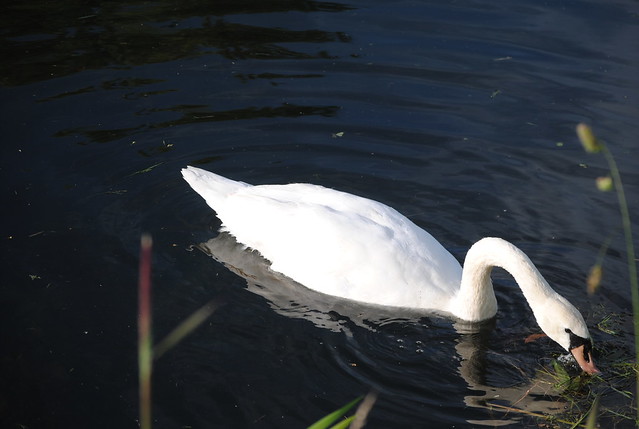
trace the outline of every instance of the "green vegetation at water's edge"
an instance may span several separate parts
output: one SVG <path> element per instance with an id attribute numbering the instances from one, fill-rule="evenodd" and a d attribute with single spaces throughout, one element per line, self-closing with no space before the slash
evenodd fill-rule
<path id="1" fill-rule="evenodd" d="M 585 151 L 592 154 L 601 153 L 607 161 L 609 169 L 609 175 L 595 178 L 596 188 L 603 192 L 615 190 L 618 202 L 625 244 L 633 313 L 632 313 L 634 336 L 634 358 L 632 363 L 619 359 L 610 363 L 614 372 L 608 375 L 607 381 L 610 388 L 627 399 L 632 399 L 632 392 L 619 389 L 614 386 L 615 379 L 610 378 L 611 374 L 616 380 L 634 380 L 635 395 L 634 404 L 629 406 L 630 410 L 634 408 L 634 417 L 623 415 L 623 417 L 635 420 L 635 424 L 639 426 L 639 288 L 637 276 L 636 261 L 631 222 L 629 209 L 620 172 L 615 159 L 607 144 L 598 138 L 588 125 L 581 123 L 576 126 L 577 136 Z M 603 276 L 603 254 L 608 246 L 609 242 L 605 242 L 587 280 L 589 293 L 596 293 Z M 611 316 L 607 315 L 597 326 L 603 331 L 613 334 L 614 330 L 604 328 L 610 320 Z M 599 396 L 597 396 L 592 408 L 589 424 L 594 421 L 599 405 Z"/>

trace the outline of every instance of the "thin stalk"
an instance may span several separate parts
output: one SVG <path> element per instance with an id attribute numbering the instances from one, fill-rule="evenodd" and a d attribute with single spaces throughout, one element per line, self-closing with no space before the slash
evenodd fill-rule
<path id="1" fill-rule="evenodd" d="M 220 304 L 216 301 L 211 301 L 192 314 L 174 329 L 161 341 L 153 348 L 153 358 L 157 359 L 183 339 L 185 337 L 192 332 L 210 316 L 217 309 Z"/>
<path id="2" fill-rule="evenodd" d="M 632 234 L 632 226 L 630 222 L 630 212 L 621 180 L 621 175 L 615 159 L 605 143 L 600 142 L 602 152 L 608 164 L 619 202 L 619 210 L 621 213 L 621 223 L 623 227 L 624 235 L 626 243 L 626 254 L 628 258 L 628 273 L 630 280 L 630 291 L 632 299 L 632 308 L 635 336 L 635 363 L 639 369 L 639 286 L 637 283 L 637 271 L 635 255 L 635 249 L 633 245 Z M 637 418 L 639 421 L 639 375 L 636 379 L 636 391 L 635 395 L 637 404 Z"/>
<path id="3" fill-rule="evenodd" d="M 588 414 L 588 417 L 586 423 L 586 429 L 595 429 L 597 426 L 597 419 L 599 411 L 599 404 L 600 398 L 601 397 L 597 396 L 594 401 Z"/>
<path id="4" fill-rule="evenodd" d="M 151 316 L 151 256 L 152 240 L 150 236 L 145 234 L 141 239 L 141 245 L 139 271 L 139 304 L 138 327 L 138 353 L 139 379 L 140 425 L 141 429 L 151 429 L 151 380 L 153 355 L 152 351 Z"/>
<path id="5" fill-rule="evenodd" d="M 619 203 L 622 222 L 624 232 L 631 290 L 634 328 L 635 354 L 635 363 L 639 368 L 639 289 L 636 266 L 636 260 L 633 242 L 632 229 L 629 211 L 620 173 L 613 155 L 604 143 L 600 141 L 601 149 L 608 163 Z M 639 375 L 636 379 L 636 389 L 637 417 L 639 421 Z"/>
<path id="6" fill-rule="evenodd" d="M 611 178 L 599 178 L 597 181 L 598 188 L 603 191 L 610 190 L 610 181 L 616 190 L 620 211 L 626 246 L 627 264 L 629 272 L 629 276 L 633 313 L 633 321 L 635 349 L 635 362 L 633 366 L 635 373 L 636 382 L 635 386 L 636 410 L 636 422 L 639 423 L 639 288 L 637 276 L 636 261 L 629 210 L 618 166 L 613 155 L 605 143 L 596 137 L 589 126 L 584 123 L 579 123 L 576 128 L 576 132 L 580 142 L 587 153 L 594 153 L 603 152 L 605 158 L 609 166 Z"/>

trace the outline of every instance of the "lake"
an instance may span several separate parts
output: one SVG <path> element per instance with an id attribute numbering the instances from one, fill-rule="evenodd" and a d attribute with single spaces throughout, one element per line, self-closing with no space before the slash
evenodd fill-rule
<path id="1" fill-rule="evenodd" d="M 637 3 L 629 0 L 572 2 L 422 1 L 242 1 L 228 2 L 13 2 L 1 6 L 0 91 L 2 98 L 2 237 L 0 418 L 4 427 L 138 427 L 137 358 L 137 289 L 140 235 L 153 235 L 153 332 L 156 340 L 211 300 L 220 306 L 206 322 L 156 362 L 153 380 L 154 428 L 260 428 L 305 427 L 362 394 L 379 393 L 366 428 L 465 428 L 502 425 L 531 427 L 548 422 L 532 414 L 585 413 L 557 392 L 544 370 L 567 353 L 548 338 L 526 343 L 523 339 L 541 331 L 513 279 L 499 269 L 492 274 L 500 309 L 495 319 L 471 328 L 441 317 L 347 303 L 286 284 L 286 279 L 256 280 L 199 250 L 217 236 L 221 221 L 181 178 L 180 169 L 190 164 L 252 184 L 309 182 L 364 196 L 392 206 L 433 235 L 461 262 L 470 245 L 483 236 L 500 236 L 526 251 L 552 286 L 580 309 L 594 338 L 597 363 L 603 373 L 591 390 L 602 395 L 602 426 L 634 427 L 631 421 L 612 412 L 632 401 L 617 391 L 634 393 L 633 382 L 619 381 L 617 364 L 633 360 L 632 310 L 624 241 L 616 195 L 597 191 L 594 178 L 609 174 L 605 157 L 585 153 L 575 136 L 575 124 L 586 121 L 608 143 L 621 171 L 634 228 L 638 232 L 639 162 L 636 146 L 639 112 L 639 25 Z M 269 273 L 261 260 L 222 235 L 237 261 Z M 599 257 L 604 263 L 603 283 L 595 295 L 586 294 L 586 275 Z M 568 360 L 562 364 L 573 377 L 578 371 Z"/>

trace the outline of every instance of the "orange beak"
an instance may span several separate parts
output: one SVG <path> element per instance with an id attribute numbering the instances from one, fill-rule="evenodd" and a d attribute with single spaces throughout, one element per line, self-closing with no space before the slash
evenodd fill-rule
<path id="1" fill-rule="evenodd" d="M 596 366 L 595 367 L 594 361 L 590 352 L 588 354 L 586 358 L 584 351 L 584 345 L 581 345 L 570 350 L 580 367 L 583 371 L 589 374 L 596 374 L 600 372 Z"/>

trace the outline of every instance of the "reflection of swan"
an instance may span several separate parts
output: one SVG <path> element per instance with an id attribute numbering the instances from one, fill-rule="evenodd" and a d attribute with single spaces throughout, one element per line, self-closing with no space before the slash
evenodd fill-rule
<path id="1" fill-rule="evenodd" d="M 475 408 L 487 409 L 497 413 L 496 419 L 468 421 L 469 423 L 491 427 L 508 425 L 517 422 L 520 416 L 516 412 L 549 415 L 554 415 L 564 410 L 564 402 L 559 399 L 559 393 L 554 387 L 556 382 L 549 374 L 539 370 L 533 379 L 526 378 L 525 384 L 503 387 L 487 385 L 485 379 L 485 354 L 488 341 L 487 330 L 480 327 L 474 327 L 464 322 L 453 325 L 461 335 L 455 346 L 455 350 L 460 357 L 459 373 L 473 392 L 473 394 L 464 396 L 466 405 Z"/>
<path id="2" fill-rule="evenodd" d="M 432 327 L 448 329 L 450 325 L 444 320 L 436 317 L 424 319 L 424 313 L 408 309 L 366 305 L 359 305 L 351 301 L 330 297 L 306 288 L 287 277 L 270 269 L 269 264 L 259 253 L 246 248 L 227 232 L 222 232 L 215 237 L 196 246 L 201 250 L 247 281 L 248 290 L 264 297 L 275 312 L 286 317 L 303 319 L 312 322 L 315 326 L 337 332 L 342 332 L 352 339 L 355 326 L 384 334 L 389 326 L 425 322 Z M 556 396 L 550 381 L 543 378 L 543 373 L 538 374 L 533 380 L 506 387 L 487 385 L 485 380 L 486 366 L 486 350 L 495 319 L 483 323 L 455 322 L 453 326 L 460 335 L 455 344 L 455 350 L 461 359 L 457 372 L 465 381 L 472 393 L 464 397 L 465 404 L 470 407 L 497 411 L 497 416 L 488 420 L 474 420 L 468 422 L 477 425 L 500 426 L 517 422 L 520 416 L 506 412 L 507 417 L 491 403 L 496 403 L 528 412 L 534 412 L 552 415 L 563 410 L 563 404 L 555 400 Z M 373 358 L 358 354 L 359 360 L 366 361 Z M 394 350 L 390 349 L 394 362 L 398 359 Z M 428 342 L 434 340 L 442 334 L 435 334 L 435 338 L 428 337 Z M 424 337 L 417 334 L 421 341 Z"/>
<path id="3" fill-rule="evenodd" d="M 481 321 L 495 316 L 497 305 L 490 277 L 492 267 L 499 266 L 511 273 L 518 283 L 542 330 L 551 338 L 573 354 L 583 370 L 589 373 L 598 372 L 591 355 L 592 344 L 588 330 L 582 316 L 570 303 L 551 288 L 526 255 L 512 244 L 498 238 L 485 238 L 474 244 L 467 254 L 463 271 L 458 262 L 430 235 L 395 210 L 378 202 L 315 185 L 301 184 L 252 186 L 192 167 L 181 170 L 185 179 L 217 213 L 225 229 L 237 238 L 240 243 L 258 251 L 271 262 L 272 270 L 283 274 L 315 291 L 364 303 L 445 312 L 465 321 Z"/>
<path id="4" fill-rule="evenodd" d="M 349 322 L 362 327 L 371 328 L 383 320 L 398 318 L 416 320 L 423 316 L 423 312 L 418 313 L 409 309 L 397 309 L 380 306 L 363 306 L 351 301 L 325 295 L 304 287 L 290 278 L 270 269 L 269 264 L 258 252 L 248 250 L 227 232 L 222 232 L 215 237 L 197 246 L 197 247 L 247 281 L 248 290 L 265 298 L 276 312 L 290 318 L 299 318 L 311 321 L 316 326 L 334 331 L 349 334 Z"/>

